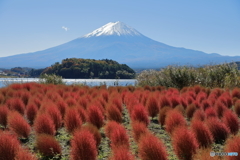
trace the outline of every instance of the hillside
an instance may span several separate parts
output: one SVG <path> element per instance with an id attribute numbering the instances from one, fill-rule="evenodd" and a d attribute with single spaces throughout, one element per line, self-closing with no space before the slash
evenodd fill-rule
<path id="1" fill-rule="evenodd" d="M 57 62 L 53 65 L 45 69 L 42 73 L 42 74 L 46 73 L 47 74 L 54 74 L 62 76 L 64 78 L 74 78 L 72 79 L 81 78 L 90 78 L 111 79 L 116 79 L 114 78 L 121 79 L 131 79 L 135 77 L 135 71 L 133 70 L 125 64 L 120 64 L 117 62 L 112 60 L 106 59 L 101 60 L 89 59 L 88 59 L 67 58 L 67 59 L 62 60 L 61 64 Z"/>

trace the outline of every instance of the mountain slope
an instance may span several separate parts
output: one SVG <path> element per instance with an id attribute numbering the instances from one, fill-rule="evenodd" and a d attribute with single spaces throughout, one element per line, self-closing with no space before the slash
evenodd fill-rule
<path id="1" fill-rule="evenodd" d="M 191 50 L 183 48 L 177 48 L 155 41 L 143 35 L 139 32 L 121 22 L 116 22 L 114 23 L 109 23 L 97 29 L 92 32 L 81 37 L 61 45 L 44 50 L 35 52 L 34 53 L 20 54 L 12 56 L 0 58 L 0 67 L 6 68 L 13 67 L 36 67 L 36 68 L 49 66 L 66 58 L 73 58 L 112 59 L 117 61 L 120 63 L 124 63 L 135 68 L 152 68 L 161 67 L 172 64 L 176 64 L 183 65 L 183 64 L 200 65 L 212 63 L 216 63 L 236 61 L 240 61 L 240 57 L 238 56 L 233 57 L 227 56 L 222 56 L 218 54 L 209 54 L 199 51 Z"/>

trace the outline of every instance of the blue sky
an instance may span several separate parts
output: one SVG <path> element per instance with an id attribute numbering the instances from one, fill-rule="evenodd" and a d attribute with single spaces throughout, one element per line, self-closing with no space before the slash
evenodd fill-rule
<path id="1" fill-rule="evenodd" d="M 0 0 L 0 57 L 8 56 L 23 53 L 27 53 L 42 50 L 65 43 L 69 41 L 82 36 L 102 26 L 109 22 L 121 21 L 134 28 L 146 36 L 153 39 L 166 44 L 177 47 L 181 47 L 203 51 L 207 53 L 218 53 L 224 55 L 240 55 L 240 0 L 147 0 L 89 0 L 85 1 L 77 0 Z M 63 26 L 68 28 L 68 30 L 62 28 Z"/>

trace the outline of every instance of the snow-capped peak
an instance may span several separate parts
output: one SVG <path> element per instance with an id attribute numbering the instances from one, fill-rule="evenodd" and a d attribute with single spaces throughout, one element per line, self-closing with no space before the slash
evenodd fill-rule
<path id="1" fill-rule="evenodd" d="M 101 36 L 105 36 L 114 35 L 120 36 L 122 35 L 137 36 L 141 36 L 142 34 L 138 32 L 138 31 L 133 28 L 129 26 L 128 26 L 122 22 L 116 21 L 118 22 L 112 22 L 108 23 L 105 25 L 97 29 L 90 33 L 83 36 L 85 38 Z"/>

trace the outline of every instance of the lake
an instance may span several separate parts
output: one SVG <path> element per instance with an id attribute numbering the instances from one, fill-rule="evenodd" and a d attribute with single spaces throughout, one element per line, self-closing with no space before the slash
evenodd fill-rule
<path id="1" fill-rule="evenodd" d="M 136 79 L 63 79 L 64 83 L 65 81 L 67 85 L 68 85 L 81 83 L 90 86 L 97 86 L 105 84 L 105 85 L 110 86 L 121 86 L 134 85 L 138 82 L 137 81 Z M 40 80 L 37 78 L 0 78 L 0 88 L 4 87 L 8 84 L 17 83 L 36 82 L 37 82 Z"/>

